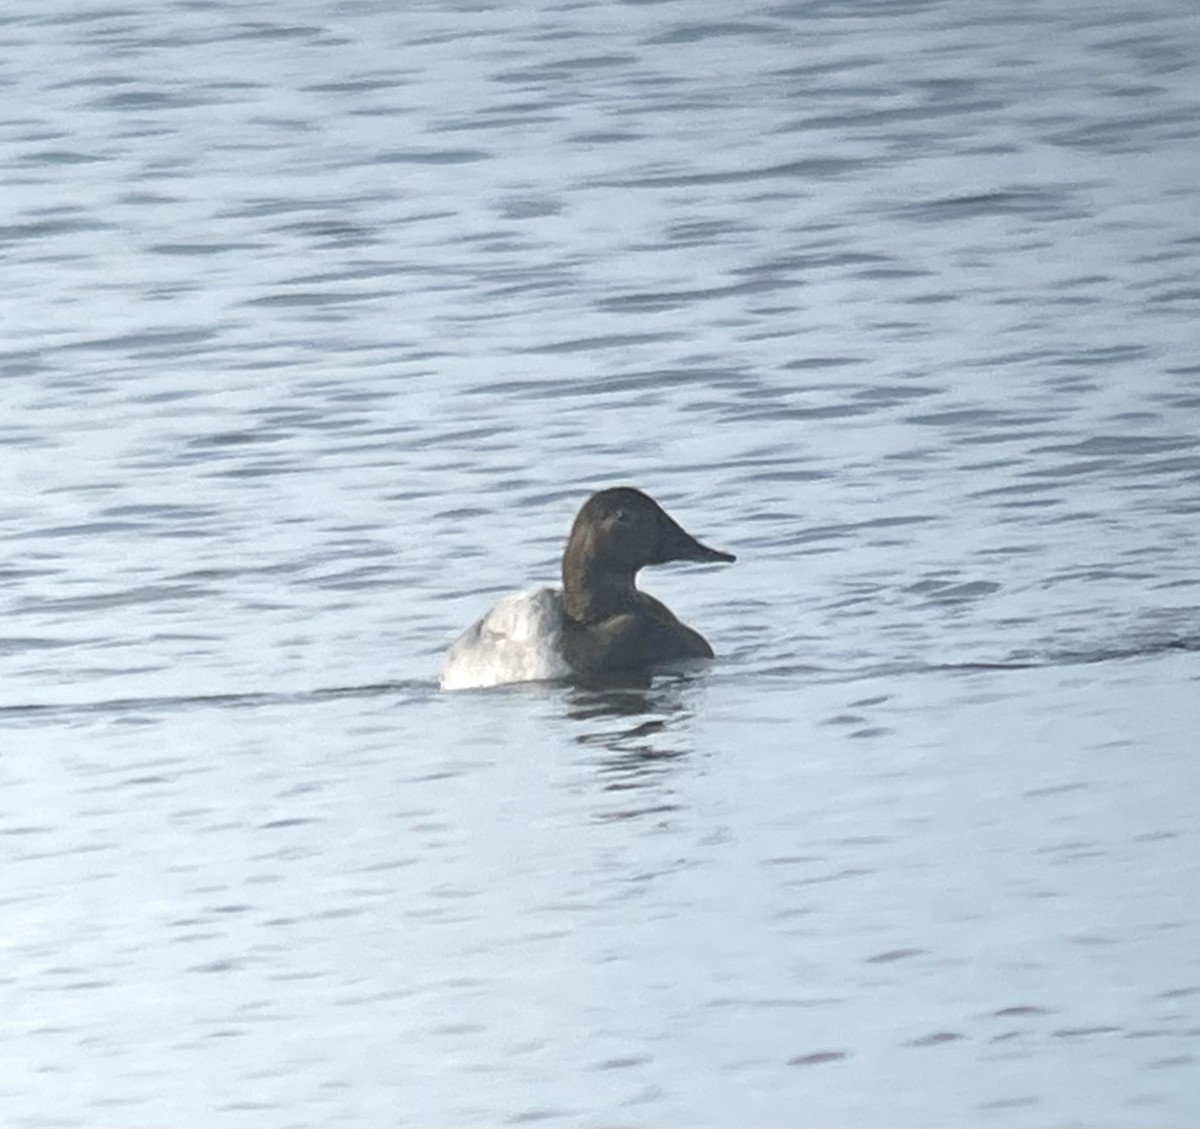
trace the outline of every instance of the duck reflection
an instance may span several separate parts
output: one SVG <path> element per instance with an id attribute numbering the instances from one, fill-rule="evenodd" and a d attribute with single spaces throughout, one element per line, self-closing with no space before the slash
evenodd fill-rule
<path id="1" fill-rule="evenodd" d="M 603 790 L 611 800 L 618 793 L 622 802 L 597 811 L 598 819 L 628 819 L 679 810 L 679 802 L 670 784 L 684 760 L 693 751 L 688 724 L 695 713 L 689 703 L 702 678 L 696 673 L 657 675 L 642 672 L 596 681 L 580 681 L 571 687 L 565 699 L 567 716 L 579 725 L 573 740 L 586 748 L 599 750 L 596 765 Z"/>

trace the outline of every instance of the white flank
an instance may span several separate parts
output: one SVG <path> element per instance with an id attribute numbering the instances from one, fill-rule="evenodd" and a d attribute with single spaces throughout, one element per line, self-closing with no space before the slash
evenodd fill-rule
<path id="1" fill-rule="evenodd" d="M 561 593 L 556 589 L 542 588 L 504 596 L 477 622 L 467 629 L 449 648 L 438 674 L 440 688 L 450 690 L 488 687 L 508 683 L 558 679 L 571 672 L 561 654 Z"/>

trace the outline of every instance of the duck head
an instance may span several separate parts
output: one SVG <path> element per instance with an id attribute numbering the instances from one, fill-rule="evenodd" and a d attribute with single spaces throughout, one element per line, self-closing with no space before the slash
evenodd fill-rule
<path id="1" fill-rule="evenodd" d="M 592 619 L 618 613 L 622 599 L 630 597 L 637 572 L 644 566 L 677 561 L 734 562 L 734 555 L 707 547 L 682 528 L 655 500 L 631 486 L 601 490 L 590 497 L 576 516 L 563 557 L 563 579 L 566 614 L 578 620 Z"/>

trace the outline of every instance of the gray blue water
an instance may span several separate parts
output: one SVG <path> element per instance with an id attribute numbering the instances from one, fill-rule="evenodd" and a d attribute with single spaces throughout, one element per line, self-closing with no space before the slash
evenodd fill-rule
<path id="1" fill-rule="evenodd" d="M 472 1124 L 1190 1126 L 1200 1114 L 1200 39 L 1192 0 L 1074 5 L 1015 0 L 568 3 L 174 2 L 12 1 L 0 20 L 0 1122 L 13 1126 Z M 433 679 L 443 649 L 501 593 L 553 582 L 570 518 L 591 489 L 619 482 L 647 489 L 699 538 L 739 555 L 735 566 L 649 569 L 642 582 L 714 643 L 712 669 L 606 692 L 550 684 L 444 695 Z"/>

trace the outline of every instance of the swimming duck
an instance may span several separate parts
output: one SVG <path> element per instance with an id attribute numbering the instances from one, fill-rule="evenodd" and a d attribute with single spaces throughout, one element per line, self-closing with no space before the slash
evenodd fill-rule
<path id="1" fill-rule="evenodd" d="M 673 561 L 732 562 L 735 556 L 707 547 L 690 535 L 650 496 L 632 487 L 614 487 L 592 494 L 575 518 L 562 559 L 562 590 L 546 589 L 506 596 L 451 646 L 438 676 L 443 689 L 477 687 L 509 682 L 638 671 L 671 660 L 713 658 L 713 649 L 701 634 L 681 622 L 664 604 L 636 588 L 636 575 L 643 566 Z"/>

